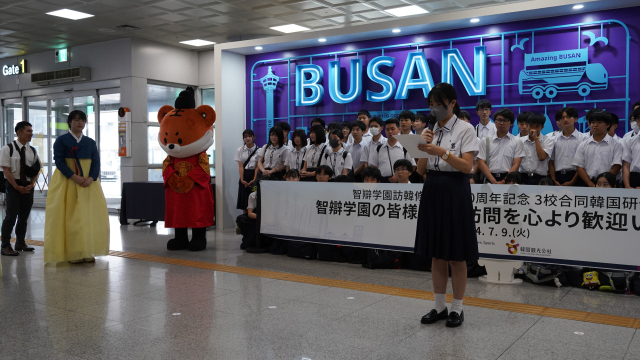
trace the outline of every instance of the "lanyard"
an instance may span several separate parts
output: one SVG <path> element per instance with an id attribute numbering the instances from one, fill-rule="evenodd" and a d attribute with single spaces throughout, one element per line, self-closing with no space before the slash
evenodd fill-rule
<path id="1" fill-rule="evenodd" d="M 336 174 L 335 167 L 337 164 L 337 160 L 336 158 L 339 153 L 337 152 L 333 152 L 333 162 L 331 161 L 331 157 L 329 157 L 329 162 L 331 165 L 332 169 L 334 173 L 334 175 Z"/>
<path id="2" fill-rule="evenodd" d="M 312 158 L 312 165 L 315 165 L 311 167 L 314 168 L 319 164 L 320 159 L 319 156 L 316 162 L 315 158 L 316 160 L 316 156 L 318 149 L 319 148 L 314 146 L 314 152 Z M 321 156 L 322 154 L 323 151 L 324 153 L 325 147 L 326 149 L 326 144 L 325 144 L 322 149 Z"/>
<path id="3" fill-rule="evenodd" d="M 304 151 L 298 151 L 297 152 L 295 166 L 296 164 L 296 170 L 300 170 L 301 169 L 300 158 L 300 153 L 302 152 L 302 156 L 303 160 L 305 155 L 306 155 L 306 148 L 303 148 Z"/>
<path id="4" fill-rule="evenodd" d="M 394 175 L 393 166 L 391 163 L 391 159 L 389 147 L 387 144 L 387 151 L 389 160 L 389 164 L 391 171 L 391 176 L 393 176 Z"/>
<path id="5" fill-rule="evenodd" d="M 270 158 L 269 161 L 269 165 L 268 167 L 272 168 L 274 166 L 273 162 L 273 158 L 274 152 L 278 149 L 272 146 L 274 145 L 270 145 L 269 147 L 271 150 Z"/>

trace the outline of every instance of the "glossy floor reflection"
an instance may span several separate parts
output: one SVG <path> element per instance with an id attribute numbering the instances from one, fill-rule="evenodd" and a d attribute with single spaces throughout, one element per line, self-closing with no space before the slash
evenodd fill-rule
<path id="1" fill-rule="evenodd" d="M 36 247 L 36 253 L 2 258 L 3 276 L 0 283 L 0 359 L 370 359 L 636 359 L 640 359 L 640 330 L 465 306 L 465 325 L 458 329 L 447 329 L 443 324 L 421 325 L 418 319 L 434 305 L 430 301 L 213 271 L 109 256 L 100 258 L 94 264 L 43 266 L 43 248 Z M 119 225 L 117 218 L 111 217 L 111 249 L 329 278 L 431 291 L 430 274 L 403 270 L 370 270 L 354 265 L 301 260 L 281 256 L 244 254 L 239 248 L 239 237 L 232 232 L 208 231 L 208 250 L 198 253 L 168 252 L 165 246 L 172 233 L 160 223 L 156 228 Z M 640 297 L 608 294 L 569 288 L 549 288 L 524 284 L 520 286 L 494 286 L 470 280 L 467 295 L 484 298 L 640 318 Z M 36 209 L 31 218 L 28 239 L 43 240 L 44 212 Z"/>

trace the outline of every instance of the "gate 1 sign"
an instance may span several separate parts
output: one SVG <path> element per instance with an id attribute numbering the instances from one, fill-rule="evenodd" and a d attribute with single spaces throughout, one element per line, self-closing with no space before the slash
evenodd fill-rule
<path id="1" fill-rule="evenodd" d="M 633 23 L 640 14 L 640 7 L 625 9 L 472 28 L 301 49 L 284 52 L 255 54 L 247 57 L 247 76 L 248 86 L 247 111 L 250 115 L 247 126 L 255 131 L 259 144 L 266 142 L 268 130 L 275 122 L 288 121 L 293 128 L 307 128 L 314 117 L 321 117 L 326 121 L 354 121 L 359 110 L 388 114 L 408 110 L 428 113 L 427 94 L 438 82 L 450 82 L 457 88 L 460 106 L 470 111 L 476 123 L 475 106 L 477 100 L 487 98 L 493 105 L 494 111 L 504 107 L 510 107 L 516 114 L 526 110 L 544 114 L 548 120 L 543 133 L 553 132 L 555 124 L 552 120 L 556 111 L 565 106 L 572 106 L 579 110 L 579 131 L 587 131 L 586 112 L 594 107 L 603 108 L 618 115 L 621 120 L 618 131 L 620 135 L 629 130 L 629 103 L 640 96 L 635 89 L 630 95 L 630 80 L 638 78 L 638 68 L 630 69 L 630 58 L 640 56 L 636 43 L 631 49 L 630 33 L 626 23 Z M 265 79 L 271 79 L 269 89 L 263 85 Z"/>

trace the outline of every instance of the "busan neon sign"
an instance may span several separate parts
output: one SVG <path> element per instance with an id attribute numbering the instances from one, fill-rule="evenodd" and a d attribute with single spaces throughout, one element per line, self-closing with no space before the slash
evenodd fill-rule
<path id="1" fill-rule="evenodd" d="M 409 90 L 422 90 L 425 99 L 435 84 L 424 52 L 413 52 L 408 54 L 398 85 L 393 78 L 381 72 L 381 67 L 394 67 L 396 58 L 388 56 L 380 56 L 373 59 L 366 65 L 366 73 L 369 79 L 383 87 L 381 92 L 366 91 L 366 100 L 373 102 L 383 102 L 392 98 L 402 100 L 408 98 Z M 475 46 L 474 51 L 474 70 L 472 74 L 462 57 L 458 49 L 448 49 L 442 50 L 442 82 L 452 83 L 454 69 L 466 90 L 470 96 L 485 95 L 486 91 L 486 46 Z M 341 104 L 348 104 L 361 96 L 363 90 L 362 81 L 364 67 L 361 59 L 351 59 L 350 64 L 349 91 L 345 94 L 341 93 L 340 61 L 330 61 L 329 66 L 329 93 L 333 102 Z M 324 95 L 324 88 L 321 82 L 325 71 L 318 65 L 312 64 L 296 65 L 296 106 L 311 106 L 320 102 Z"/>

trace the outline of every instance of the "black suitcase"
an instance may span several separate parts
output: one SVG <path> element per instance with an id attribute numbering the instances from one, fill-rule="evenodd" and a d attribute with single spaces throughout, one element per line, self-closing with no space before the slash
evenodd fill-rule
<path id="1" fill-rule="evenodd" d="M 367 249 L 367 260 L 362 266 L 366 268 L 373 269 L 401 269 L 402 260 L 401 262 L 402 254 L 396 251 L 387 250 Z"/>
<path id="2" fill-rule="evenodd" d="M 314 243 L 295 241 L 289 241 L 288 243 L 287 256 L 295 258 L 299 258 L 303 259 L 312 260 L 317 258 L 316 248 Z"/>

